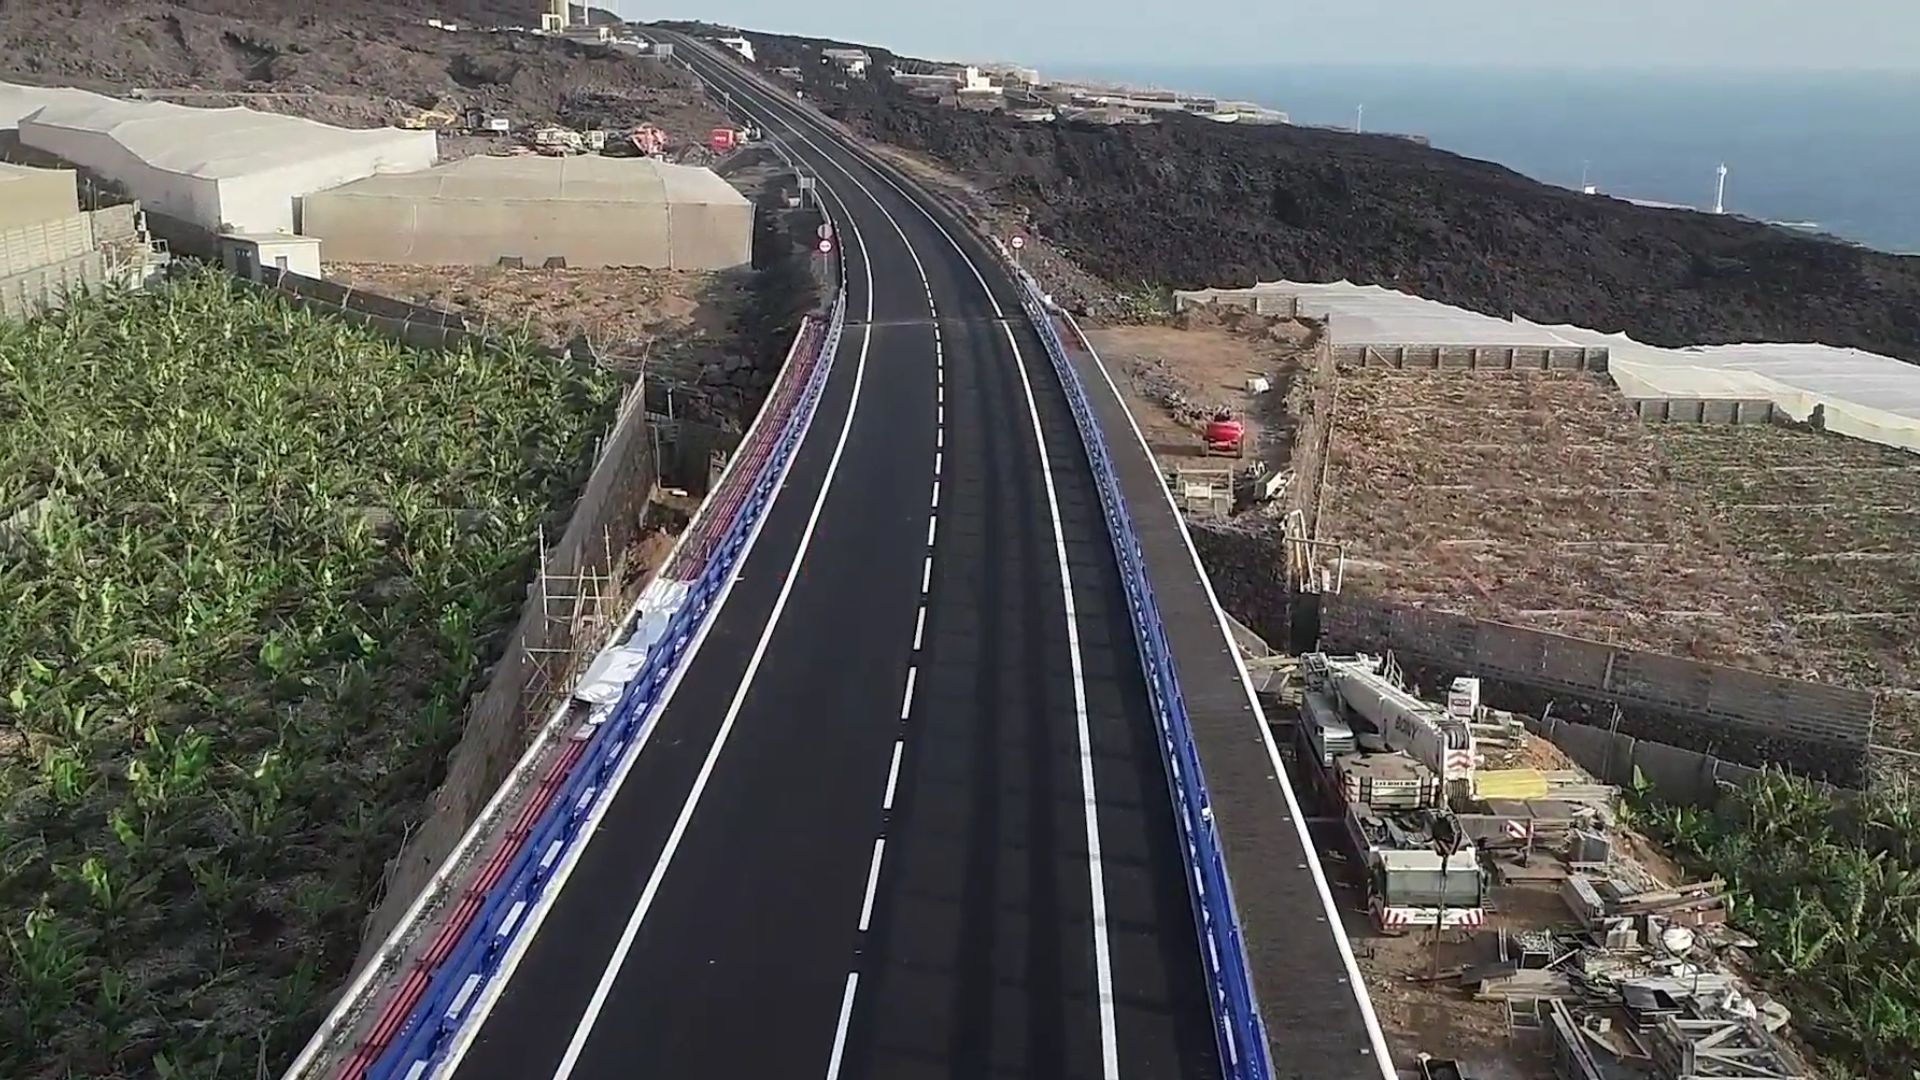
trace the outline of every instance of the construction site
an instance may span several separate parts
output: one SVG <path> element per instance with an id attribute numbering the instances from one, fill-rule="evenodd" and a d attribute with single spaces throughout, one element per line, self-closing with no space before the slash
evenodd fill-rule
<path id="1" fill-rule="evenodd" d="M 1912 766 L 1920 688 L 1920 457 L 1920 373 L 1900 362 L 1808 347 L 1653 350 L 1621 338 L 1491 319 L 1375 289 L 1287 284 L 1182 295 L 1171 321 L 1088 328 L 1186 517 L 1242 644 L 1352 915 L 1350 927 L 1384 1025 L 1401 1051 L 1429 1055 L 1430 1075 L 1572 1079 L 1824 1076 L 1789 1022 L 1794 1010 L 1753 983 L 1755 940 L 1728 922 L 1735 902 L 1724 878 L 1665 856 L 1641 832 L 1646 796 L 1701 806 L 1776 783 L 1756 770 L 1778 765 L 1876 791 Z M 1216 439 L 1223 417 L 1235 421 L 1237 440 Z"/>

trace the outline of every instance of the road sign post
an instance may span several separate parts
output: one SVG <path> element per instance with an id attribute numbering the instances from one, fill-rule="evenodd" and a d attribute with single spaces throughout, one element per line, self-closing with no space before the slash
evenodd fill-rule
<path id="1" fill-rule="evenodd" d="M 1011 237 L 1009 242 L 1013 255 L 1014 260 L 1017 266 L 1021 265 L 1021 253 L 1025 246 L 1026 240 L 1024 235 L 1016 234 Z"/>

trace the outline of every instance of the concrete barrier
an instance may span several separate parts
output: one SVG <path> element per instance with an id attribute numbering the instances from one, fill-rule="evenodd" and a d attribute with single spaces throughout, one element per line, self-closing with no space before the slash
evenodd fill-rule
<path id="1" fill-rule="evenodd" d="M 1412 672 L 1436 678 L 1472 673 L 1488 680 L 1497 705 L 1537 714 L 1551 700 L 1561 712 L 1571 703 L 1590 711 L 1619 707 L 1623 730 L 1756 765 L 1781 762 L 1839 783 L 1857 782 L 1864 770 L 1874 731 L 1875 698 L 1869 691 L 1788 679 L 1389 602 L 1349 592 L 1322 597 L 1320 635 L 1325 648 L 1341 651 L 1393 651 Z"/>
<path id="2" fill-rule="evenodd" d="M 1581 371 L 1604 373 L 1608 370 L 1609 354 L 1606 347 L 1462 345 L 1423 344 L 1400 345 L 1347 343 L 1333 346 L 1334 359 L 1342 365 L 1410 370 Z"/>
<path id="3" fill-rule="evenodd" d="M 1725 786 L 1750 782 L 1762 774 L 1762 770 L 1724 760 L 1708 754 L 1638 738 L 1628 734 L 1550 717 L 1544 720 L 1527 718 L 1528 730 L 1556 745 L 1581 767 L 1603 781 L 1631 791 L 1643 783 L 1663 801 L 1708 807 L 1718 801 Z"/>

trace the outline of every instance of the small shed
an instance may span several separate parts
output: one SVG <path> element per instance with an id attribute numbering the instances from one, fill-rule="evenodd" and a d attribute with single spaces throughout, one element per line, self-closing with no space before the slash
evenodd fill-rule
<path id="1" fill-rule="evenodd" d="M 321 238 L 281 233 L 223 233 L 219 238 L 220 257 L 224 267 L 234 275 L 256 281 L 273 281 L 279 272 L 289 272 L 315 278 L 321 277 Z"/>

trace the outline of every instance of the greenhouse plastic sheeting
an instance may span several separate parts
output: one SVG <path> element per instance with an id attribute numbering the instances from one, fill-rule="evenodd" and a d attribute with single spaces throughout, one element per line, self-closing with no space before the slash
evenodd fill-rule
<path id="1" fill-rule="evenodd" d="M 214 231 L 293 233 L 295 198 L 381 172 L 425 169 L 437 159 L 437 133 L 393 128 L 347 129 L 295 117 L 240 108 L 200 108 L 159 101 L 129 101 L 71 89 L 27 87 L 0 82 L 0 130 L 17 127 L 20 142 L 119 182 L 147 208 Z"/>
<path id="2" fill-rule="evenodd" d="M 1767 400 L 1796 420 L 1806 420 L 1820 404 L 1826 430 L 1920 453 L 1920 366 L 1859 350 L 1814 344 L 1745 344 L 1664 348 L 1640 344 L 1625 335 L 1487 316 L 1379 286 L 1279 281 L 1236 290 L 1202 290 L 1177 294 L 1182 303 L 1237 302 L 1271 314 L 1296 311 L 1302 317 L 1326 320 L 1328 341 L 1334 345 L 1415 346 L 1583 346 L 1609 349 L 1608 372 L 1628 399 Z"/>
<path id="3" fill-rule="evenodd" d="M 1815 344 L 1744 344 L 1664 348 L 1642 345 L 1621 334 L 1610 335 L 1571 326 L 1542 327 L 1569 344 L 1603 345 L 1611 349 L 1610 373 L 1625 396 L 1632 399 L 1765 399 L 1796 420 L 1806 421 L 1817 405 L 1824 405 L 1824 425 L 1827 430 L 1920 453 L 1920 366 L 1860 350 Z"/>
<path id="4" fill-rule="evenodd" d="M 1417 345 L 1545 347 L 1566 344 L 1547 328 L 1489 316 L 1375 285 L 1357 285 L 1344 281 L 1319 284 L 1284 282 L 1264 283 L 1245 290 L 1208 290 L 1177 294 L 1185 300 L 1203 302 L 1219 299 L 1248 298 L 1263 312 L 1275 313 L 1296 309 L 1300 317 L 1327 321 L 1329 342 L 1336 345 L 1409 346 Z"/>

